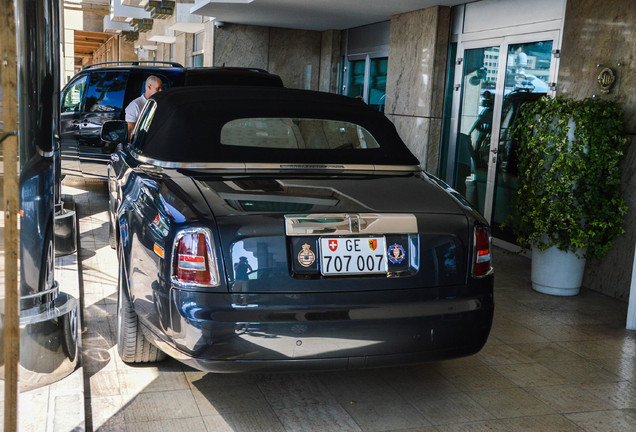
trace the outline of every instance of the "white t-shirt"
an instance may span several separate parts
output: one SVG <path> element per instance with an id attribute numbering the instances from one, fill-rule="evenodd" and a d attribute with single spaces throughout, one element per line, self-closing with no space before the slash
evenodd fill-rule
<path id="1" fill-rule="evenodd" d="M 130 104 L 126 107 L 125 112 L 125 121 L 133 123 L 137 121 L 142 109 L 147 101 L 143 93 L 142 95 L 130 102 Z"/>

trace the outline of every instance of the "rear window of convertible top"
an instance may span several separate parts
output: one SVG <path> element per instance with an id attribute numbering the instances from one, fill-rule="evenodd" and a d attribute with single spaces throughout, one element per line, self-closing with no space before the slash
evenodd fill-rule
<path id="1" fill-rule="evenodd" d="M 380 147 L 376 140 L 364 127 L 348 122 L 323 119 L 289 118 L 276 118 L 246 118 L 231 120 L 223 125 L 220 135 L 220 144 L 228 146 L 265 148 L 274 149 L 308 149 L 321 150 L 344 149 L 356 150 L 373 149 Z"/>

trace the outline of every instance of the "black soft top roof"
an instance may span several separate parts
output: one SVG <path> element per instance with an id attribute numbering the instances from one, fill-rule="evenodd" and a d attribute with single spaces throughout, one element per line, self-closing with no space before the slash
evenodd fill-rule
<path id="1" fill-rule="evenodd" d="M 382 114 L 370 108 L 361 101 L 340 95 L 311 91 L 271 87 L 225 86 L 176 87 L 154 95 L 151 99 L 156 102 L 156 110 L 148 132 L 134 139 L 133 145 L 138 152 L 151 158 L 163 161 L 188 163 L 220 162 L 299 163 L 344 163 L 398 165 L 419 165 L 418 161 L 407 148 L 397 133 L 393 124 Z M 328 150 L 304 149 L 283 149 L 234 147 L 220 144 L 220 132 L 223 125 L 231 120 L 243 118 L 257 118 L 278 117 L 341 120 L 360 125 L 369 131 L 380 144 L 380 148 L 359 150 L 348 149 Z"/>

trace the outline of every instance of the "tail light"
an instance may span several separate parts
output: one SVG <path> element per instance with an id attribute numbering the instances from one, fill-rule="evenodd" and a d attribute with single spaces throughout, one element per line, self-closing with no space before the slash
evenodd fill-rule
<path id="1" fill-rule="evenodd" d="M 209 231 L 204 229 L 195 229 L 183 231 L 177 235 L 174 251 L 173 275 L 173 279 L 176 283 L 200 285 L 205 286 L 216 286 L 219 284 L 213 245 Z"/>
<path id="2" fill-rule="evenodd" d="M 491 246 L 491 237 L 490 230 L 485 226 L 478 226 L 480 225 L 474 227 L 474 251 L 472 277 L 482 277 L 488 275 L 493 271 L 492 267 Z"/>

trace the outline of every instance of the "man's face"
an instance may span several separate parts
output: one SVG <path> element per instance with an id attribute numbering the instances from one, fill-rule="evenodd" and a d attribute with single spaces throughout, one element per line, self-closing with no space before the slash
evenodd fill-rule
<path id="1" fill-rule="evenodd" d="M 160 81 L 149 81 L 146 85 L 146 97 L 149 97 L 153 95 L 158 92 L 162 91 L 162 82 Z"/>

